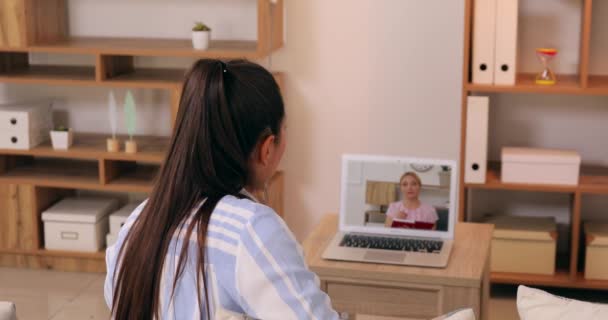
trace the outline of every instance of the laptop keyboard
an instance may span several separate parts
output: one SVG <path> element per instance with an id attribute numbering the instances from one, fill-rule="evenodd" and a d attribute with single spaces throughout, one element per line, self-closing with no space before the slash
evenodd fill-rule
<path id="1" fill-rule="evenodd" d="M 350 235 L 346 234 L 339 245 L 345 247 L 361 248 L 380 249 L 398 251 L 423 252 L 428 253 L 438 253 L 442 250 L 443 241 L 414 239 L 394 238 L 373 236 L 357 235 Z"/>

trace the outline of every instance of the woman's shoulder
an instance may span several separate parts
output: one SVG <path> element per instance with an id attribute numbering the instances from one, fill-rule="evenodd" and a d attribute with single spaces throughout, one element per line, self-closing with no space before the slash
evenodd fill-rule
<path id="1" fill-rule="evenodd" d="M 276 212 L 271 208 L 265 205 L 247 198 L 238 198 L 231 195 L 227 195 L 219 201 L 213 213 L 230 217 L 231 218 L 236 219 L 245 224 L 249 223 L 254 220 L 266 216 L 277 216 Z"/>
<path id="2" fill-rule="evenodd" d="M 225 196 L 217 205 L 211 216 L 211 224 L 216 227 L 223 228 L 228 228 L 239 235 L 238 238 L 247 243 L 253 242 L 251 234 L 256 234 L 258 239 L 263 243 L 268 242 L 273 242 L 272 237 L 283 232 L 289 233 L 289 229 L 284 222 L 273 209 L 263 204 L 247 199 L 242 199 L 232 196 Z"/>

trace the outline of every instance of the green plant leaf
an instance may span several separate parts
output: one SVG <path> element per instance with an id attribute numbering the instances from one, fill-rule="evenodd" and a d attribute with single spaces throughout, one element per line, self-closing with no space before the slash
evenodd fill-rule
<path id="1" fill-rule="evenodd" d="M 132 140 L 136 130 L 136 106 L 134 98 L 130 90 L 126 94 L 124 107 L 125 121 L 127 131 L 131 140 Z"/>
<path id="2" fill-rule="evenodd" d="M 211 30 L 208 26 L 201 22 L 196 22 L 195 25 L 192 30 L 195 31 L 209 31 Z"/>

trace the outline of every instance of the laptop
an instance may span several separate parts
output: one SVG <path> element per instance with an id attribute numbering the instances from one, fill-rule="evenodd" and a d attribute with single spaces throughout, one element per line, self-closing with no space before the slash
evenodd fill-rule
<path id="1" fill-rule="evenodd" d="M 325 259 L 442 268 L 447 266 L 453 243 L 457 203 L 457 166 L 455 161 L 406 157 L 363 155 L 344 155 L 342 159 L 341 200 L 339 223 L 339 230 L 321 256 Z"/>

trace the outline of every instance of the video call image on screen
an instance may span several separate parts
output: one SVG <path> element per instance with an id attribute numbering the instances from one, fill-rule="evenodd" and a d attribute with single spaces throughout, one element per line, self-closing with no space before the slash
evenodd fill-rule
<path id="1" fill-rule="evenodd" d="M 349 160 L 346 172 L 345 225 L 349 226 L 366 227 L 399 228 L 423 230 L 444 231 L 448 230 L 450 210 L 450 188 L 451 172 L 454 168 L 438 165 L 398 162 Z"/>

